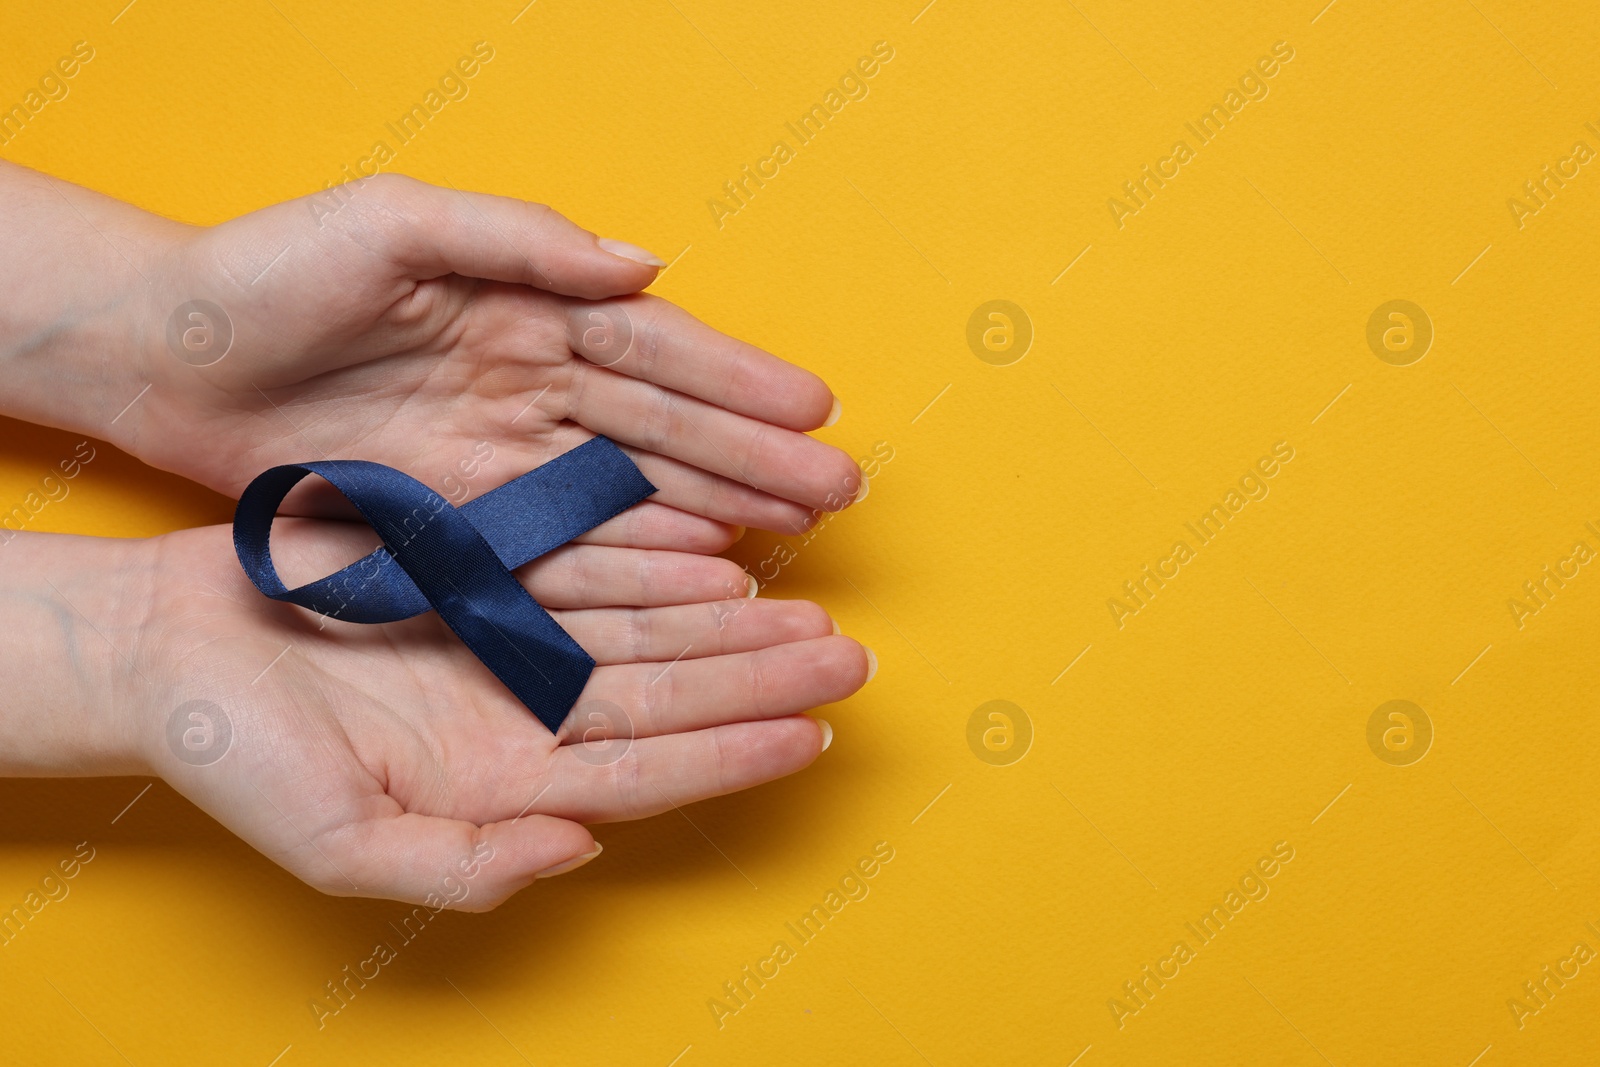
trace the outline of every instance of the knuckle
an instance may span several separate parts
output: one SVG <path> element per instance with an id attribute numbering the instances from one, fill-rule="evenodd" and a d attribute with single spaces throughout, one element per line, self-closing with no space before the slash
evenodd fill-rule
<path id="1" fill-rule="evenodd" d="M 571 359 L 566 362 L 567 372 L 565 386 L 561 393 L 563 406 L 563 418 L 570 420 L 577 419 L 581 413 L 591 371 L 590 365 L 582 359 Z"/>
<path id="2" fill-rule="evenodd" d="M 628 632 L 626 641 L 631 662 L 644 662 L 654 644 L 653 615 L 640 608 L 635 607 L 627 611 L 624 618 Z"/>
<path id="3" fill-rule="evenodd" d="M 424 183 L 407 175 L 391 172 L 381 172 L 364 181 L 369 182 L 368 188 L 379 199 L 391 199 L 396 200 L 412 196 Z"/>
<path id="4" fill-rule="evenodd" d="M 742 451 L 741 468 L 748 470 L 757 470 L 762 457 L 766 452 L 774 435 L 783 432 L 769 424 L 758 423 L 751 431 L 744 441 Z"/>
<path id="5" fill-rule="evenodd" d="M 542 224 L 554 217 L 559 217 L 559 213 L 549 205 L 541 202 L 525 200 L 522 203 L 522 210 L 527 222 L 536 225 Z"/>
<path id="6" fill-rule="evenodd" d="M 564 220 L 563 216 L 549 205 L 534 201 L 521 201 L 522 224 L 527 228 L 530 241 L 535 241 L 544 235 L 546 230 Z"/>
<path id="7" fill-rule="evenodd" d="M 664 328 L 659 311 L 645 310 L 635 303 L 632 314 L 625 308 L 618 308 L 628 319 L 632 328 L 633 354 L 635 358 L 635 367 L 637 376 L 648 379 L 652 377 L 660 361 L 664 344 Z"/>
<path id="8" fill-rule="evenodd" d="M 388 225 L 394 240 L 415 242 L 417 228 L 412 221 L 425 210 L 428 201 L 424 199 L 432 187 L 416 179 L 405 175 L 383 172 L 368 180 L 372 183 L 353 203 L 366 205 L 365 211 L 369 218 Z"/>
<path id="9" fill-rule="evenodd" d="M 589 604 L 594 589 L 595 575 L 586 562 L 586 554 L 574 550 L 566 556 L 567 582 L 573 603 L 579 605 Z"/>
<path id="10" fill-rule="evenodd" d="M 757 371 L 760 357 L 767 355 L 762 350 L 746 343 L 734 340 L 731 344 L 731 352 L 734 357 L 730 362 L 731 368 L 723 382 L 720 399 L 724 406 L 728 406 L 733 397 L 758 396 L 761 392 L 757 385 Z"/>
<path id="11" fill-rule="evenodd" d="M 651 400 L 644 415 L 641 435 L 650 451 L 663 452 L 672 439 L 674 426 L 676 421 L 676 411 L 670 396 L 664 392 L 659 392 Z"/>
<path id="12" fill-rule="evenodd" d="M 660 582 L 657 557 L 648 552 L 640 552 L 636 558 L 635 571 L 637 598 L 644 604 L 652 604 Z"/>
<path id="13" fill-rule="evenodd" d="M 757 718 L 765 718 L 769 704 L 767 683 L 762 665 L 763 656 L 760 652 L 749 656 L 746 671 L 746 680 L 751 706 Z"/>
<path id="14" fill-rule="evenodd" d="M 638 703 L 644 723 L 646 735 L 657 736 L 667 732 L 663 727 L 670 708 L 675 704 L 676 682 L 673 676 L 674 672 L 668 667 L 651 680 L 643 685 Z"/>
<path id="15" fill-rule="evenodd" d="M 642 793 L 643 776 L 636 746 L 630 746 L 627 752 L 611 766 L 615 791 L 625 810 L 635 813 L 642 812 L 646 807 Z"/>
<path id="16" fill-rule="evenodd" d="M 727 742 L 726 731 L 717 729 L 710 730 L 712 770 L 714 776 L 716 793 L 720 795 L 729 792 L 729 771 L 732 761 Z"/>
<path id="17" fill-rule="evenodd" d="M 700 511 L 704 514 L 719 514 L 726 513 L 734 502 L 726 488 L 726 483 L 714 477 L 706 477 L 702 482 L 700 488 Z"/>

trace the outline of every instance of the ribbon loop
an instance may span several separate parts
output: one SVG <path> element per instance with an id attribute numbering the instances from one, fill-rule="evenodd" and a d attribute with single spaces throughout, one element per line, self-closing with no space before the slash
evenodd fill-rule
<path id="1" fill-rule="evenodd" d="M 418 480 L 382 464 L 356 460 L 331 460 L 276 466 L 256 477 L 240 497 L 234 524 L 235 551 L 249 579 L 265 596 L 350 622 L 384 624 L 434 610 L 468 647 L 554 734 L 577 699 L 596 663 L 523 587 L 510 571 L 578 537 L 657 491 L 614 442 L 598 437 L 457 508 Z M 311 473 L 323 477 L 350 501 L 383 540 L 383 547 L 334 574 L 294 589 L 285 587 L 272 563 L 269 544 L 272 520 L 283 499 L 298 482 Z"/>

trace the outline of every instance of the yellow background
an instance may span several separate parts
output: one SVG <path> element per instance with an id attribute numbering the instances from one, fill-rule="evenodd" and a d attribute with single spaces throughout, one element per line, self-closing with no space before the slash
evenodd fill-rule
<path id="1" fill-rule="evenodd" d="M 158 784 L 113 825 L 142 780 L 0 783 L 0 905 L 10 908 L 82 839 L 96 860 L 0 954 L 0 1059 L 44 1063 L 668 1063 L 1436 1064 L 1454 1067 L 1593 1062 L 1600 967 L 1592 962 L 1520 1030 L 1506 1002 L 1600 927 L 1595 714 L 1600 583 L 1589 566 L 1519 631 L 1506 602 L 1600 521 L 1594 307 L 1600 179 L 1592 162 L 1520 229 L 1505 202 L 1600 125 L 1600 19 L 1592 5 L 1477 0 L 1045 5 L 951 0 L 800 5 L 654 0 L 626 4 L 197 2 L 8 4 L 0 18 L 0 102 L 9 107 L 80 38 L 97 56 L 2 154 L 164 214 L 205 224 L 324 187 L 481 39 L 497 56 L 393 163 L 416 177 L 549 202 L 594 231 L 638 242 L 675 261 L 654 289 L 715 324 L 823 373 L 844 400 L 844 419 L 822 436 L 863 457 L 881 440 L 895 450 L 865 501 L 799 548 L 766 595 L 817 599 L 880 656 L 881 673 L 858 697 L 824 712 L 838 731 L 831 751 L 795 778 L 636 824 L 597 828 L 605 856 L 484 916 L 443 915 L 320 1031 L 306 1003 L 389 933 L 402 905 L 319 897 Z M 228 503 L 105 452 L 39 527 L 126 536 L 228 519 Z M 1280 440 L 1296 458 L 1120 630 L 1105 603 Z M 1106 201 L 1159 157 L 1278 40 L 1296 53 L 1254 101 L 1119 230 Z M 895 49 L 870 86 L 720 229 L 706 202 L 770 148 L 878 40 Z M 707 1005 L 880 840 L 895 859 L 720 1030 Z M 1157 960 L 1279 840 L 1296 858 L 1120 1030 L 1107 1002 Z M 1367 317 L 1392 298 L 1425 308 L 1436 336 L 1420 363 L 1391 367 L 1367 348 Z M 1421 762 L 1392 767 L 1367 747 L 1368 716 L 1391 698 L 1422 706 L 1436 734 Z M 992 298 L 1024 307 L 1036 334 L 1024 359 L 996 368 L 967 347 L 967 318 Z M 76 438 L 5 424 L 0 505 L 20 500 Z M 968 747 L 968 717 L 996 698 L 1023 708 L 1034 736 L 1021 761 L 995 767 Z M 778 540 L 752 533 L 735 554 L 754 569 Z"/>

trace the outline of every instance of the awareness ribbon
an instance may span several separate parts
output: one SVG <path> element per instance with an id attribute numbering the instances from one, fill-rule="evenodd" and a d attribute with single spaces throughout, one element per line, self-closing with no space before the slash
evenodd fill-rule
<path id="1" fill-rule="evenodd" d="M 512 570 L 568 542 L 657 491 L 615 443 L 598 437 L 457 508 L 418 480 L 380 463 L 356 460 L 317 461 L 273 467 L 255 478 L 240 497 L 233 524 L 236 553 L 249 579 L 266 596 L 347 621 L 373 624 L 397 621 L 434 609 L 463 642 L 552 733 L 556 732 L 580 694 L 596 663 L 511 574 Z M 292 590 L 285 587 L 272 564 L 269 546 L 271 523 L 279 505 L 294 485 L 310 474 L 322 476 L 350 501 L 383 541 L 383 547 L 336 573 Z"/>

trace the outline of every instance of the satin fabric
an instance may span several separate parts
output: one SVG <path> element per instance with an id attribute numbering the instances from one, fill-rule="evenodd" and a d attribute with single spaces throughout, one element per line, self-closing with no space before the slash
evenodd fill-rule
<path id="1" fill-rule="evenodd" d="M 239 500 L 234 523 L 235 549 L 248 578 L 266 596 L 349 622 L 375 624 L 396 621 L 434 609 L 463 642 L 550 731 L 556 732 L 582 691 L 596 663 L 523 587 L 511 571 L 583 534 L 657 491 L 615 443 L 598 437 L 457 508 L 421 482 L 394 468 L 362 460 L 326 460 L 272 467 L 253 480 Z M 312 473 L 327 480 L 354 505 L 383 541 L 381 548 L 336 573 L 292 590 L 283 585 L 270 558 L 270 530 L 277 508 L 293 486 Z"/>

